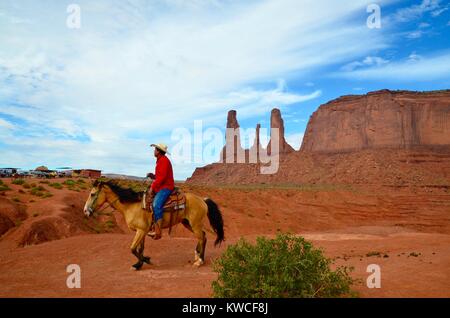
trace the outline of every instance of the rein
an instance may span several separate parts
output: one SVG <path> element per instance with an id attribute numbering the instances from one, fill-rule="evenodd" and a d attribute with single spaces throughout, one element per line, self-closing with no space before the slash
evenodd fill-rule
<path id="1" fill-rule="evenodd" d="M 100 213 L 110 206 L 114 209 L 114 207 L 112 205 L 119 200 L 119 198 L 115 200 L 111 203 L 109 203 L 99 210 L 94 212 L 94 213 L 99 215 L 103 215 L 106 213 Z"/>
<path id="2" fill-rule="evenodd" d="M 112 202 L 111 203 L 107 202 L 108 204 L 104 206 L 104 207 L 97 211 L 92 212 L 95 213 L 99 215 L 103 215 L 105 213 L 100 213 L 110 206 L 114 209 L 113 204 L 119 200 L 120 198 L 118 197 L 117 199 Z M 95 197 L 93 201 L 93 202 L 92 206 L 93 205 L 95 204 L 98 198 L 99 192 L 98 192 Z"/>

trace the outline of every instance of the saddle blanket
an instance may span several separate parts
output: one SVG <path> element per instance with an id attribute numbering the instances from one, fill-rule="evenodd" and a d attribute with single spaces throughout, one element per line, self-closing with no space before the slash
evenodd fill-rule
<path id="1" fill-rule="evenodd" d="M 185 195 L 179 188 L 175 188 L 169 197 L 164 205 L 163 210 L 164 208 L 164 212 L 174 212 L 176 211 L 185 209 L 186 205 L 186 199 Z M 152 207 L 153 197 L 149 196 L 149 192 L 145 192 L 143 197 L 142 204 L 143 209 L 145 209 L 149 211 L 152 211 Z"/>

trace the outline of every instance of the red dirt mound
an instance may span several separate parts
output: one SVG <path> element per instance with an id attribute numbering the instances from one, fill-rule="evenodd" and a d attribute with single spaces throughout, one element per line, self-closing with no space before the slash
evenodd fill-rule
<path id="1" fill-rule="evenodd" d="M 123 233 L 122 229 L 118 227 L 113 214 L 105 210 L 105 214 L 90 218 L 86 218 L 83 213 L 84 200 L 79 194 L 69 193 L 64 198 L 64 205 L 53 216 L 38 220 L 33 222 L 25 232 L 19 242 L 19 246 L 31 245 L 73 236 L 92 233 Z"/>
<path id="2" fill-rule="evenodd" d="M 14 227 L 17 222 L 21 222 L 27 218 L 26 209 L 24 205 L 16 203 L 12 201 L 5 197 L 0 197 L 0 236 L 4 234 L 9 230 Z"/>
<path id="3" fill-rule="evenodd" d="M 9 218 L 7 216 L 0 213 L 0 236 L 7 232 L 10 229 L 14 227 L 14 222 Z"/>
<path id="4" fill-rule="evenodd" d="M 61 219 L 52 217 L 54 218 L 49 218 L 32 223 L 29 230 L 25 234 L 22 238 L 19 244 L 21 246 L 36 244 L 58 239 L 59 239 L 65 236 L 59 229 L 64 226 Z"/>
<path id="5" fill-rule="evenodd" d="M 66 179 L 53 179 L 49 181 L 31 178 L 26 178 L 24 184 L 13 184 L 11 179 L 1 179 L 10 189 L 0 196 L 0 234 L 3 240 L 14 242 L 21 247 L 78 235 L 97 233 L 124 233 L 123 229 L 117 225 L 116 219 L 110 208 L 105 209 L 102 214 L 88 219 L 83 215 L 83 208 L 91 186 L 83 179 L 75 180 L 71 179 L 77 186 L 66 183 Z M 45 189 L 46 196 L 34 196 L 31 188 L 39 186 Z M 57 183 L 60 187 L 53 187 Z M 31 185 L 25 188 L 24 185 Z"/>

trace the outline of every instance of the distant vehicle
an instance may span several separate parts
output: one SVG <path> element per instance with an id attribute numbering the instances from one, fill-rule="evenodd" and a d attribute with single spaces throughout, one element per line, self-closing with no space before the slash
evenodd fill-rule
<path id="1" fill-rule="evenodd" d="M 60 171 L 57 171 L 57 176 L 63 178 L 67 177 L 71 177 L 72 175 L 72 170 L 64 170 Z"/>
<path id="2" fill-rule="evenodd" d="M 56 173 L 53 171 L 45 171 L 34 170 L 30 171 L 30 174 L 35 177 L 40 178 L 52 178 L 56 176 Z"/>
<path id="3" fill-rule="evenodd" d="M 16 176 L 21 177 L 30 177 L 33 175 L 29 172 L 31 171 L 25 170 L 19 170 L 18 172 L 17 170 Z"/>
<path id="4" fill-rule="evenodd" d="M 5 177 L 12 177 L 16 174 L 18 169 L 16 168 L 0 168 L 0 177 L 4 178 Z"/>

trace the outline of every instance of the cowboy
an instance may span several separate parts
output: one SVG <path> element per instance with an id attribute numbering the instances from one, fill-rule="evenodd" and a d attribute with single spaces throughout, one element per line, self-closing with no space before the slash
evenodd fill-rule
<path id="1" fill-rule="evenodd" d="M 156 163 L 155 174 L 150 173 L 146 176 L 155 180 L 152 182 L 150 195 L 154 197 L 152 202 L 154 217 L 154 233 L 148 233 L 156 240 L 160 239 L 162 235 L 162 229 L 163 207 L 165 203 L 174 189 L 174 182 L 172 166 L 170 160 L 166 155 L 168 148 L 165 144 L 151 144 L 151 147 L 154 147 L 154 155 L 156 158 Z"/>

